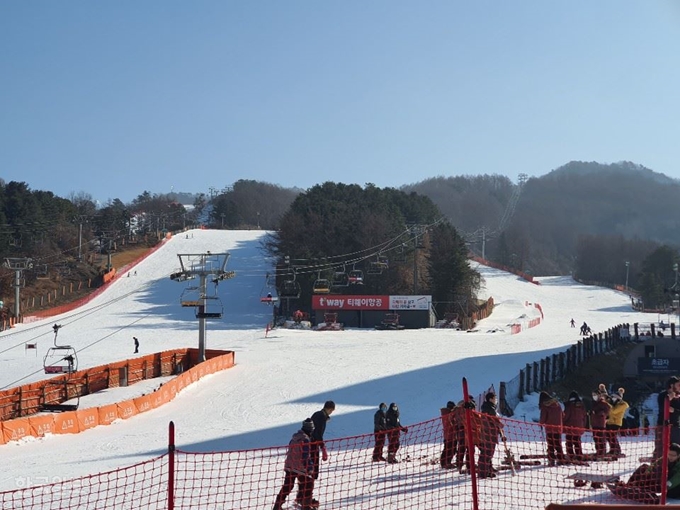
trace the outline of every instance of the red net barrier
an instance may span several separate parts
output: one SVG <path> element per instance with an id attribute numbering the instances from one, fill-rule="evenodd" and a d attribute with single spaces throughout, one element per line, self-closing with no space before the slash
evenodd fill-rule
<path id="1" fill-rule="evenodd" d="M 572 429 L 550 430 L 540 424 L 490 416 L 456 407 L 459 418 L 469 411 L 470 429 L 456 421 L 447 430 L 446 446 L 443 420 L 438 418 L 389 433 L 381 453 L 375 451 L 376 437 L 372 434 L 326 441 L 328 461 L 321 461 L 318 479 L 314 480 L 312 495 L 323 509 L 487 509 L 544 509 L 549 503 L 572 504 L 594 503 L 622 505 L 631 495 L 641 498 L 642 490 L 635 494 L 616 494 L 606 485 L 627 480 L 641 464 L 650 462 L 654 446 L 654 430 L 610 431 Z M 288 446 L 255 450 L 205 453 L 176 450 L 171 445 L 167 454 L 143 463 L 106 473 L 38 486 L 39 480 L 23 480 L 24 488 L 0 494 L 0 507 L 16 509 L 254 509 L 271 509 L 284 483 L 284 470 Z M 467 433 L 471 436 L 475 451 L 474 476 L 466 455 Z M 297 482 L 281 508 L 295 508 Z M 601 448 L 601 431 L 605 434 L 605 453 L 597 453 L 596 444 Z M 648 496 L 661 488 L 649 482 L 646 492 Z M 378 460 L 380 453 L 386 459 L 393 455 L 395 463 Z M 569 451 L 566 444 L 566 431 L 570 436 Z M 580 451 L 574 445 L 580 438 Z"/>

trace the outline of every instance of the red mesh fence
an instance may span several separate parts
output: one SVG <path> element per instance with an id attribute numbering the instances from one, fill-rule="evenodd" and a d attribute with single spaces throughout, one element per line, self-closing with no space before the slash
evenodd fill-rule
<path id="1" fill-rule="evenodd" d="M 445 447 L 443 420 L 439 417 L 392 434 L 391 451 L 389 437 L 381 453 L 386 458 L 392 452 L 397 462 L 373 461 L 375 442 L 374 434 L 325 441 L 329 459 L 320 463 L 320 472 L 312 493 L 322 509 L 487 509 L 542 509 L 552 502 L 568 504 L 587 503 L 622 503 L 622 494 L 616 495 L 605 485 L 618 479 L 625 482 L 642 462 L 648 462 L 654 448 L 654 429 L 604 435 L 606 453 L 619 443 L 621 454 L 597 453 L 595 439 L 600 439 L 600 431 L 570 429 L 570 449 L 575 438 L 580 438 L 581 450 L 567 450 L 565 432 L 551 431 L 536 423 L 497 418 L 458 408 L 453 411 L 461 417 L 470 412 L 471 429 L 457 425 L 447 429 L 450 460 L 441 458 Z M 187 452 L 170 447 L 168 454 L 143 463 L 102 474 L 37 486 L 38 480 L 23 480 L 23 489 L 0 493 L 0 507 L 16 509 L 271 509 L 284 482 L 284 466 L 288 446 L 256 450 L 206 453 Z M 474 475 L 467 464 L 465 446 L 470 439 L 475 445 Z M 282 509 L 295 508 L 297 484 L 283 504 Z M 553 437 L 561 448 L 549 457 L 547 443 Z M 645 490 L 648 496 L 660 489 L 650 481 Z M 168 483 L 174 485 L 173 498 L 168 497 Z M 498 432 L 499 424 L 503 429 L 505 444 Z"/>
<path id="2" fill-rule="evenodd" d="M 16 480 L 17 485 L 27 487 L 23 489 L 0 493 L 0 508 L 16 510 L 111 509 L 148 510 L 168 509 L 167 472 L 167 454 L 145 462 L 117 470 L 85 477 L 57 481 L 58 477 L 49 480 L 25 478 Z M 45 484 L 46 480 L 54 482 Z"/>

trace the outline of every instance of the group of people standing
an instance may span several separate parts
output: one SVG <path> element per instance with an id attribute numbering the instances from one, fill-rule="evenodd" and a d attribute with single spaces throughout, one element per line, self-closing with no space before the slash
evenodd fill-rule
<path id="1" fill-rule="evenodd" d="M 479 450 L 477 469 L 478 476 L 482 478 L 492 478 L 496 476 L 496 471 L 491 462 L 500 439 L 505 441 L 503 425 L 498 415 L 497 404 L 497 395 L 493 392 L 487 392 L 480 413 L 475 412 L 471 413 L 470 425 L 473 439 L 473 447 Z M 476 403 L 473 398 L 469 398 L 467 402 L 461 401 L 456 404 L 450 400 L 441 411 L 441 416 L 443 427 L 444 445 L 440 458 L 440 466 L 445 469 L 457 469 L 461 473 L 469 471 L 471 457 L 466 438 L 467 424 L 465 416 L 466 408 L 475 411 Z"/>
<path id="2" fill-rule="evenodd" d="M 625 388 L 618 388 L 616 392 L 609 393 L 604 384 L 600 384 L 597 391 L 592 393 L 593 403 L 589 412 L 578 392 L 572 391 L 563 406 L 556 397 L 543 390 L 539 395 L 540 423 L 544 425 L 547 448 L 548 465 L 555 465 L 560 463 L 584 460 L 581 437 L 588 427 L 588 416 L 595 446 L 595 456 L 603 458 L 607 456 L 617 457 L 622 455 L 621 447 L 618 439 L 623 423 L 625 413 L 629 405 L 624 399 Z M 562 432 L 566 435 L 566 456 L 562 446 Z"/>
<path id="3" fill-rule="evenodd" d="M 388 407 L 384 402 L 379 404 L 379 408 L 374 415 L 374 430 L 375 444 L 372 456 L 372 461 L 375 462 L 385 461 L 392 464 L 399 462 L 396 456 L 398 450 L 400 446 L 400 437 L 402 433 L 407 433 L 408 429 L 400 424 L 400 414 L 399 409 L 396 403 L 391 403 Z M 384 447 L 386 440 L 388 444 L 387 453 L 387 459 L 383 455 Z"/>

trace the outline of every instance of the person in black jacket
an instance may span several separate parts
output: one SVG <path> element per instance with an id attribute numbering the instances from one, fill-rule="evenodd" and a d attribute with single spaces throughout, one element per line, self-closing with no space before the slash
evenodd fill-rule
<path id="1" fill-rule="evenodd" d="M 400 415 L 398 407 L 396 403 L 391 403 L 386 413 L 388 445 L 388 453 L 387 462 L 392 464 L 400 462 L 396 458 L 396 454 L 400 446 L 400 436 L 401 432 L 407 433 L 407 428 L 401 426 L 399 415 Z"/>
<path id="2" fill-rule="evenodd" d="M 680 443 L 680 378 L 676 376 L 672 376 L 667 380 L 666 389 L 660 392 L 657 397 L 658 410 L 657 425 L 655 432 L 655 447 L 653 455 L 654 459 L 662 457 L 663 445 L 664 406 L 667 399 L 669 402 L 669 420 L 671 428 L 671 443 Z"/>
<path id="3" fill-rule="evenodd" d="M 321 458 L 324 462 L 328 460 L 328 454 L 324 442 L 324 435 L 327 421 L 330 420 L 330 415 L 335 411 L 335 404 L 331 399 L 325 402 L 323 408 L 312 415 L 311 419 L 314 424 L 314 430 L 311 435 L 310 453 L 313 464 L 313 476 L 311 493 L 313 490 L 314 480 L 318 479 L 319 474 L 320 454 L 321 451 Z M 303 500 L 303 496 L 299 491 L 296 500 L 299 504 Z M 319 503 L 316 499 L 312 499 L 311 505 L 318 505 Z"/>
<path id="4" fill-rule="evenodd" d="M 492 392 L 488 392 L 485 396 L 485 400 L 481 407 L 481 420 L 482 424 L 481 435 L 480 454 L 478 459 L 479 475 L 482 478 L 494 478 L 496 470 L 492 467 L 492 460 L 499 440 L 499 436 L 504 440 L 503 426 L 497 412 L 497 398 L 496 394 Z"/>
<path id="5" fill-rule="evenodd" d="M 387 424 L 386 417 L 387 405 L 384 403 L 380 403 L 379 407 L 374 416 L 374 426 L 375 446 L 373 451 L 372 460 L 374 462 L 384 461 L 386 460 L 383 456 L 383 451 L 387 430 Z"/>

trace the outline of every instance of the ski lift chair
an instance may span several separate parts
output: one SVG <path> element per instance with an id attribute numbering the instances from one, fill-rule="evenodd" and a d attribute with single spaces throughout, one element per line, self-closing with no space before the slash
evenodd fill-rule
<path id="1" fill-rule="evenodd" d="M 378 275 L 380 274 L 389 267 L 388 260 L 386 256 L 378 255 L 376 261 L 369 261 L 369 267 L 366 273 L 373 275 Z"/>
<path id="2" fill-rule="evenodd" d="M 201 305 L 201 298 L 200 293 L 198 287 L 187 287 L 182 293 L 180 298 L 180 302 L 182 307 L 196 307 Z"/>
<path id="3" fill-rule="evenodd" d="M 348 280 L 350 285 L 362 285 L 364 280 L 363 270 L 353 269 L 348 273 Z"/>
<path id="4" fill-rule="evenodd" d="M 47 403 L 44 402 L 39 406 L 41 411 L 50 412 L 65 412 L 78 410 L 80 402 L 80 395 L 75 384 L 71 383 L 63 383 L 50 384 L 46 384 L 43 388 L 43 401 L 47 399 L 47 393 L 51 387 L 56 387 L 59 395 L 59 399 L 64 401 L 51 402 Z M 69 387 L 76 388 L 75 395 L 75 403 L 63 403 L 67 401 L 73 401 L 74 399 L 70 397 Z M 61 396 L 62 389 L 64 392 L 64 397 Z"/>
<path id="5" fill-rule="evenodd" d="M 268 291 L 266 295 L 262 295 L 260 299 L 260 302 L 271 305 L 279 301 L 278 297 L 273 295 L 271 291 Z M 265 289 L 275 288 L 275 282 L 268 272 L 266 278 L 265 286 L 261 292 L 263 294 Z"/>
<path id="6" fill-rule="evenodd" d="M 406 262 L 406 248 L 404 244 L 400 245 L 402 246 L 397 247 L 393 257 L 393 261 L 398 262 Z"/>
<path id="7" fill-rule="evenodd" d="M 53 327 L 54 333 L 54 346 L 48 349 L 43 360 L 44 374 L 71 374 L 77 371 L 78 365 L 77 352 L 71 345 L 57 345 L 57 340 L 58 330 L 63 326 L 55 324 Z"/>
<path id="8" fill-rule="evenodd" d="M 313 284 L 313 292 L 316 294 L 329 294 L 331 290 L 331 286 L 328 279 L 318 278 Z"/>
<path id="9" fill-rule="evenodd" d="M 223 306 L 220 298 L 216 296 L 205 296 L 205 304 L 198 304 L 196 311 L 196 318 L 203 319 L 218 319 L 222 318 L 223 314 Z"/>
<path id="10" fill-rule="evenodd" d="M 270 293 L 267 294 L 267 295 L 260 298 L 260 302 L 270 305 L 277 303 L 280 299 L 276 296 L 274 296 Z"/>
<path id="11" fill-rule="evenodd" d="M 348 274 L 344 271 L 336 271 L 333 275 L 332 279 L 331 286 L 335 288 L 347 287 L 349 284 Z"/>
<path id="12" fill-rule="evenodd" d="M 44 372 L 46 374 L 71 374 L 77 371 L 78 363 L 76 350 L 72 347 L 67 345 L 62 346 L 55 346 L 49 348 L 43 360 Z"/>
<path id="13" fill-rule="evenodd" d="M 299 299 L 301 292 L 301 288 L 299 282 L 293 279 L 284 281 L 281 289 L 279 292 L 279 297 L 287 299 Z"/>
<path id="14" fill-rule="evenodd" d="M 367 274 L 372 275 L 378 275 L 382 274 L 382 269 L 376 261 L 373 261 L 369 262 L 369 267 L 367 271 Z"/>

